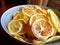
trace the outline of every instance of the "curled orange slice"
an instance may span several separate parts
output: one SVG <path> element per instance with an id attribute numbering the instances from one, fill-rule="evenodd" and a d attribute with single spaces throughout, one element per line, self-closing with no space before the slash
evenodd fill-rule
<path id="1" fill-rule="evenodd" d="M 55 27 L 60 34 L 60 18 L 59 20 L 58 16 L 53 10 L 49 9 L 47 10 L 50 15 L 50 17 Z"/>

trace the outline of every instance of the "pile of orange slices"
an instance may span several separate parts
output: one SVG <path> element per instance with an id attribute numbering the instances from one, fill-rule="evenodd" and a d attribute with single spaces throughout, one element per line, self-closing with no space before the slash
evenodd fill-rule
<path id="1" fill-rule="evenodd" d="M 54 11 L 50 9 L 44 9 L 44 8 L 41 8 L 39 6 L 27 6 L 22 8 L 23 9 L 17 12 L 16 12 L 13 14 L 13 19 L 9 22 L 7 27 L 8 27 L 8 31 L 9 31 L 9 33 L 15 35 L 15 34 L 19 34 L 19 35 L 21 36 L 21 35 L 24 35 L 23 37 L 27 39 L 25 36 L 27 34 L 27 36 L 31 37 L 32 41 L 36 39 L 41 41 L 45 41 L 54 36 L 56 36 L 57 33 L 58 32 L 60 33 L 60 22 L 58 16 L 54 12 Z M 20 33 L 22 32 L 23 34 Z M 28 39 L 29 40 L 29 38 Z M 21 34 L 21 35 L 20 35 Z M 21 37 L 20 37 L 21 38 Z"/>

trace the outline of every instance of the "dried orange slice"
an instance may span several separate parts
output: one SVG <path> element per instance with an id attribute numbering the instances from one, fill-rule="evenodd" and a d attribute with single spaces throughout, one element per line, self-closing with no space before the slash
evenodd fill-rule
<path id="1" fill-rule="evenodd" d="M 47 9 L 42 8 L 38 6 L 35 6 L 37 10 L 36 9 L 37 13 L 38 14 L 48 14 Z"/>
<path id="2" fill-rule="evenodd" d="M 29 24 L 32 25 L 35 20 L 39 19 L 43 19 L 48 20 L 48 18 L 44 15 L 46 14 L 37 14 L 33 15 L 30 19 Z"/>
<path id="3" fill-rule="evenodd" d="M 13 16 L 13 19 L 16 20 L 21 20 L 25 22 L 26 24 L 28 22 L 29 18 L 29 17 L 25 15 L 21 12 L 15 12 Z"/>
<path id="4" fill-rule="evenodd" d="M 50 17 L 55 27 L 60 34 L 60 21 L 57 14 L 55 14 L 55 12 L 53 10 L 49 9 L 47 10 L 50 15 Z"/>
<path id="5" fill-rule="evenodd" d="M 41 9 L 43 10 L 39 10 L 44 14 L 48 14 L 47 10 L 45 9 Z"/>
<path id="6" fill-rule="evenodd" d="M 35 13 L 36 15 L 36 10 L 35 6 L 27 6 L 23 8 L 22 9 L 23 14 L 24 14 L 30 17 L 34 15 Z"/>
<path id="7" fill-rule="evenodd" d="M 42 19 L 38 19 L 35 21 L 34 22 L 32 25 L 32 29 L 31 29 L 34 36 L 39 39 L 42 40 L 47 40 L 47 39 L 55 34 L 55 30 L 54 27 L 51 26 L 46 20 Z"/>
<path id="8" fill-rule="evenodd" d="M 8 30 L 10 34 L 14 34 L 19 32 L 22 31 L 22 26 L 23 26 L 21 22 L 20 21 L 12 20 L 8 23 L 8 27 L 7 25 L 8 29 Z"/>

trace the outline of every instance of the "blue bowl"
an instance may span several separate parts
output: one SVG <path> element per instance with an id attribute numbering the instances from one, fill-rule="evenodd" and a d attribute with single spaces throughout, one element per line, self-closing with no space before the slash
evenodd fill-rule
<path id="1" fill-rule="evenodd" d="M 4 30 L 8 35 L 9 36 L 15 39 L 15 38 L 10 35 L 6 26 L 7 26 L 7 23 L 12 19 L 13 13 L 19 11 L 20 9 L 21 8 L 29 5 L 18 5 L 20 6 L 16 6 L 9 9 L 2 14 L 1 19 L 1 23 L 2 27 Z M 23 42 L 19 40 L 17 41 L 28 44 L 34 45 L 36 45 L 28 42 Z M 56 45 L 60 44 L 59 42 L 55 42 L 57 43 L 50 43 L 50 45 Z M 48 8 L 46 7 L 40 6 L 43 8 Z M 16 38 L 16 40 L 17 40 L 17 39 Z M 47 45 L 48 45 L 48 44 L 47 43 Z"/>

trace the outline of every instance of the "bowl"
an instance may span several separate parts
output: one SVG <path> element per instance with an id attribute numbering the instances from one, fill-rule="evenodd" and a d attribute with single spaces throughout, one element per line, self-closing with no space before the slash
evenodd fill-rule
<path id="1" fill-rule="evenodd" d="M 20 10 L 20 8 L 27 6 L 29 5 L 18 5 L 20 6 L 16 6 L 9 9 L 2 14 L 1 19 L 1 23 L 2 27 L 4 30 L 8 35 L 9 36 L 15 39 L 15 38 L 10 35 L 6 26 L 9 21 L 10 21 L 12 17 L 14 12 L 16 12 Z M 28 42 L 23 42 L 19 40 L 18 41 L 20 42 L 32 45 L 36 45 Z M 57 43 L 49 43 L 55 45 L 59 44 L 59 42 Z M 42 8 L 46 8 L 47 10 L 48 7 L 41 6 Z M 17 39 L 16 38 L 16 40 L 17 40 Z"/>

